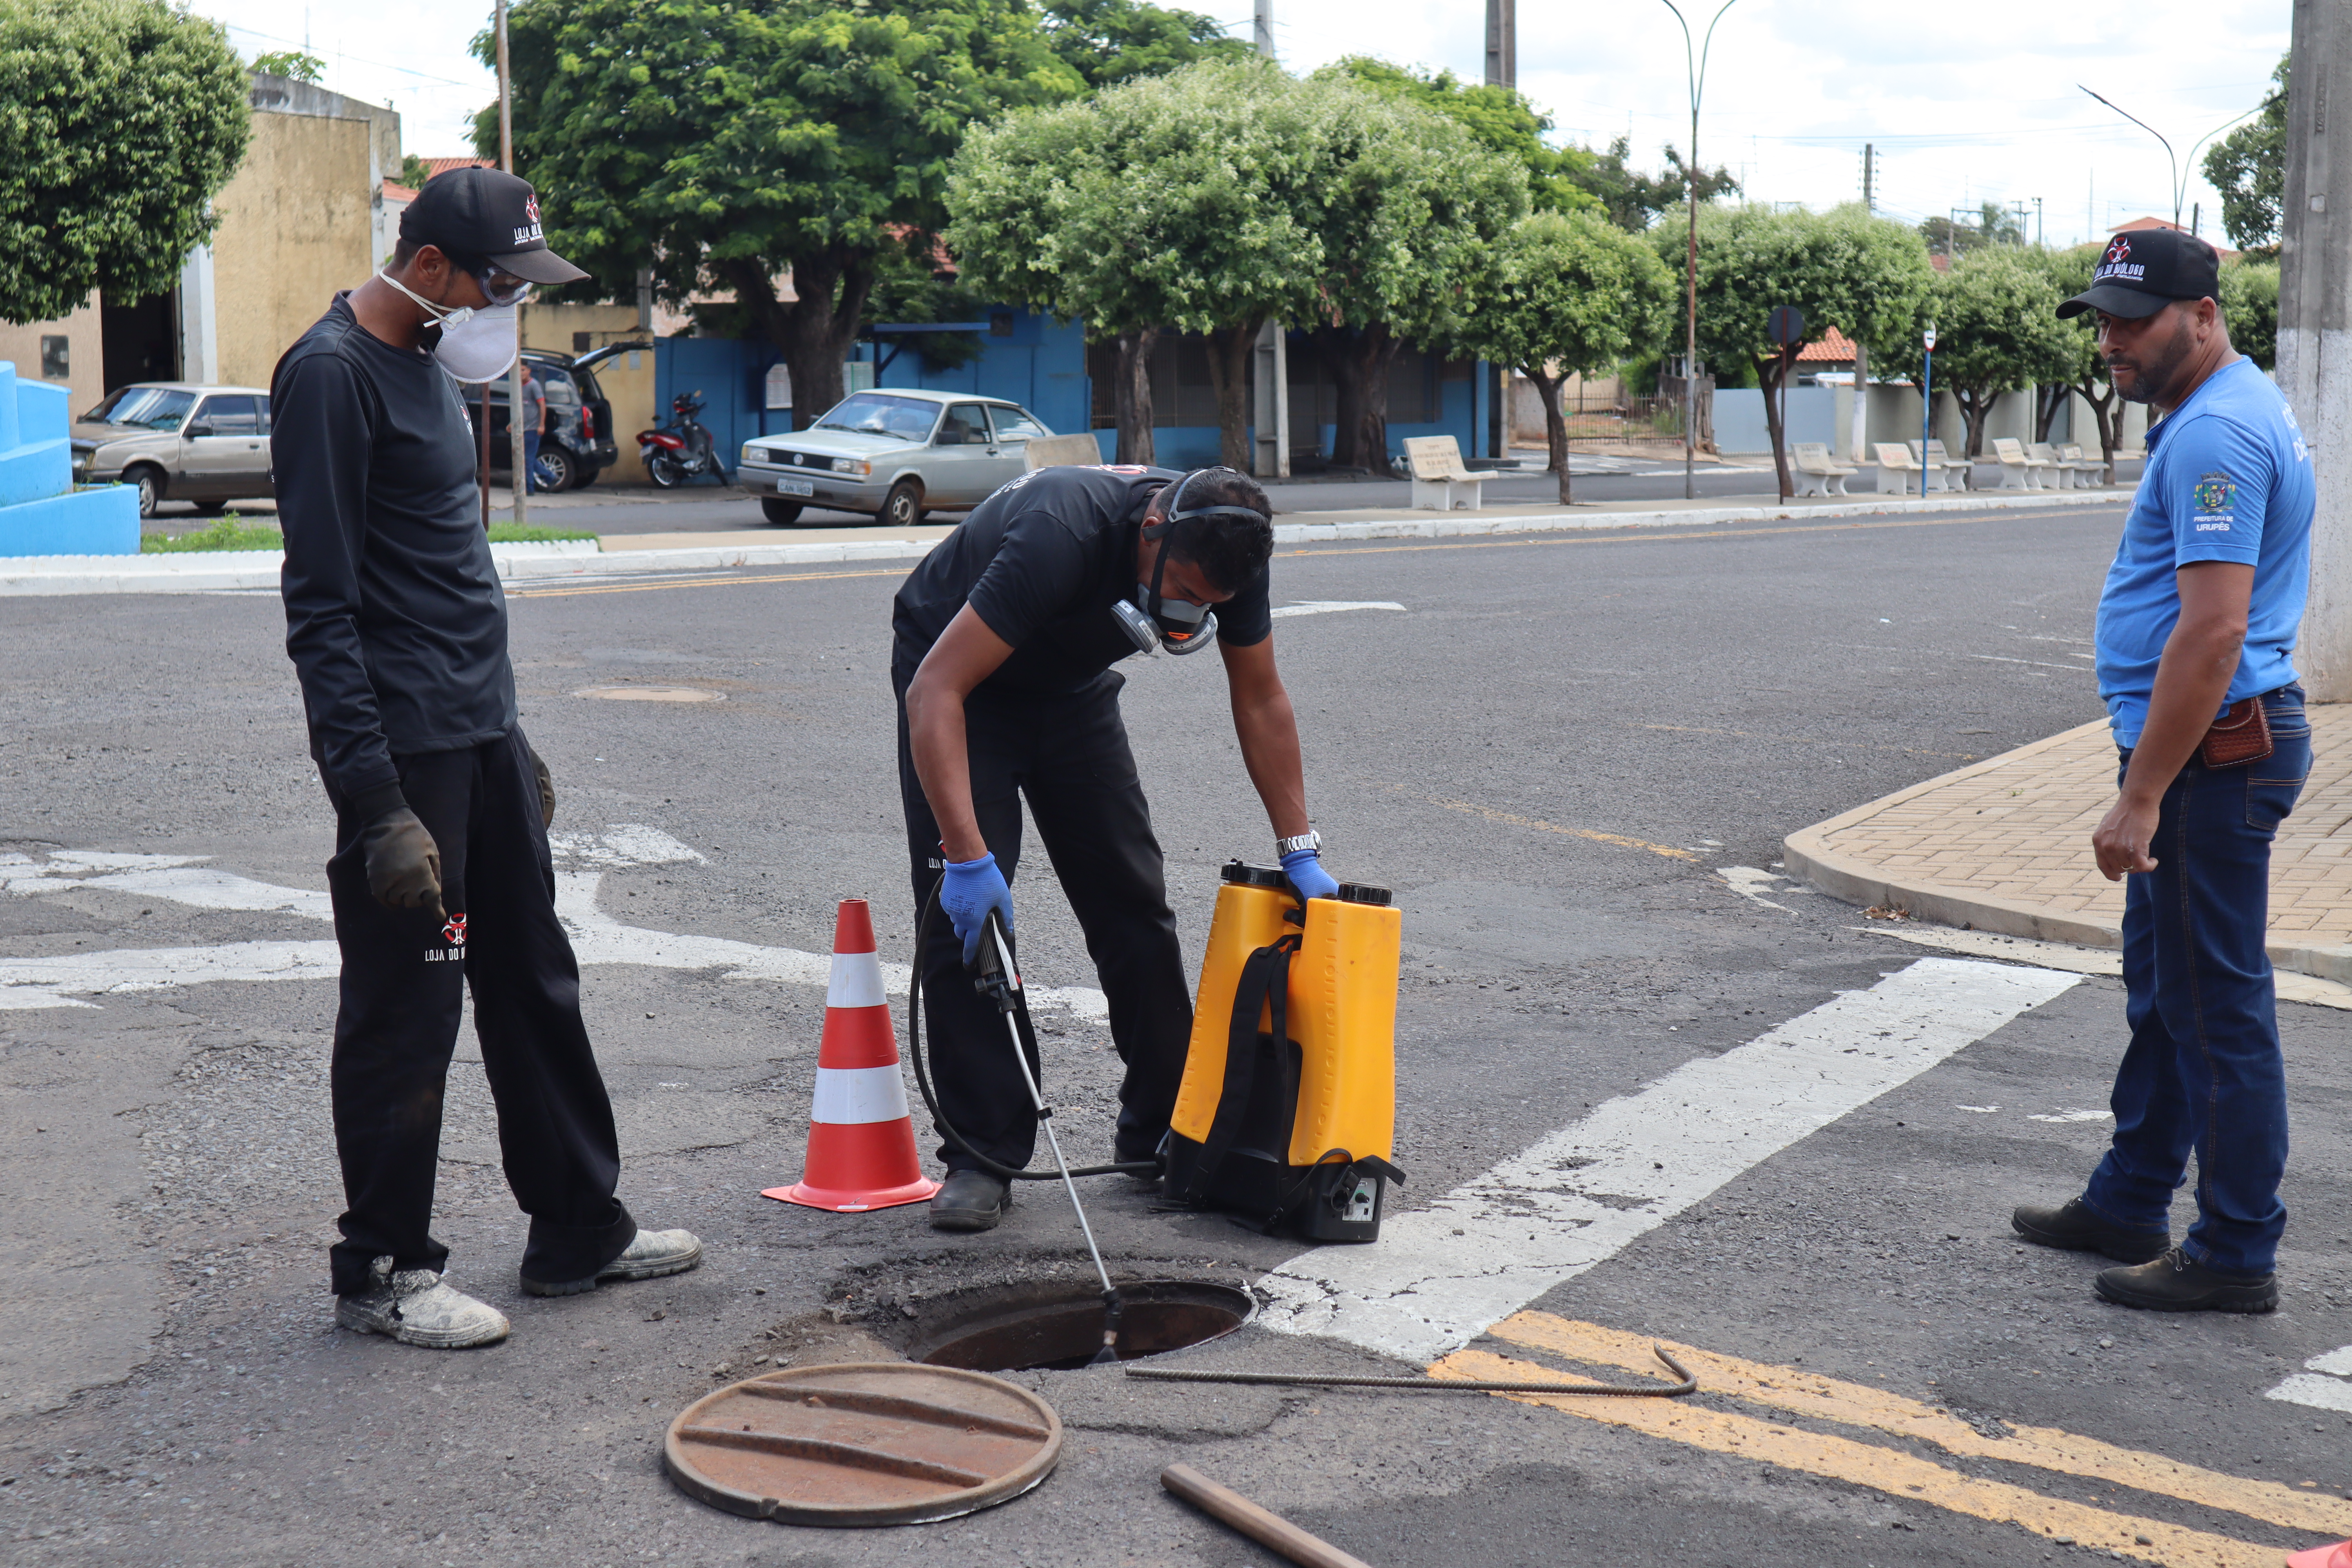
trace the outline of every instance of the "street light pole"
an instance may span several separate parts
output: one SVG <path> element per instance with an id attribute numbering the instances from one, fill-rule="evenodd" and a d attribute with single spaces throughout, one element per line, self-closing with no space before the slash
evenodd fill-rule
<path id="1" fill-rule="evenodd" d="M 1928 444 L 1932 437 L 1932 352 L 1937 338 L 1937 329 L 1931 324 L 1923 331 L 1924 364 L 1922 383 L 1923 401 L 1923 437 L 1920 454 L 1921 494 L 1923 500 L 1926 495 L 1929 458 Z"/>
<path id="2" fill-rule="evenodd" d="M 2180 160 L 2175 156 L 2169 142 L 2153 128 L 2096 92 L 2079 83 L 2080 89 L 2156 137 L 2164 147 L 2171 163 L 2171 192 L 2175 198 L 2173 226 L 2180 228 L 2181 209 L 2184 205 L 2186 182 L 2180 172 Z M 2195 153 L 2209 141 L 2261 110 L 2259 104 L 2256 109 L 2241 113 L 2210 131 L 2192 144 L 2189 155 L 2193 174 Z"/>
<path id="3" fill-rule="evenodd" d="M 1684 417 L 1685 442 L 1685 499 L 1695 499 L 1696 335 L 1696 220 L 1698 166 L 1697 136 L 1706 58 L 1715 26 L 1737 0 L 1727 0 L 1716 11 L 1694 54 L 1690 26 L 1675 0 L 1661 0 L 1675 15 L 1685 35 L 1691 121 L 1689 161 L 1685 168 L 1685 190 L 1688 222 L 1686 258 L 1686 349 L 1684 378 Z"/>

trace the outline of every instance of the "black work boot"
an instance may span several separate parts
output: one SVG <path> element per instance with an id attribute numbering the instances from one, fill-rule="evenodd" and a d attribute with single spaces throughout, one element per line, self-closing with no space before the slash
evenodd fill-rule
<path id="1" fill-rule="evenodd" d="M 2168 1230 L 2146 1231 L 2127 1229 L 2106 1220 L 2078 1198 L 2056 1208 L 2021 1205 L 2012 1214 L 2012 1228 L 2022 1237 L 2037 1245 L 2061 1249 L 2095 1251 L 2126 1264 L 2143 1264 L 2160 1258 L 2170 1245 Z"/>
<path id="2" fill-rule="evenodd" d="M 1010 1184 L 981 1171 L 956 1170 L 950 1173 L 944 1184 L 929 1201 L 929 1221 L 934 1228 L 946 1231 L 978 1232 L 996 1227 L 1010 1202 Z"/>
<path id="3" fill-rule="evenodd" d="M 2131 1308 L 2164 1311 L 2211 1310 L 2263 1314 L 2276 1308 L 2279 1292 L 2274 1272 L 2252 1276 L 2223 1274 L 2189 1258 L 2176 1247 L 2154 1261 L 2140 1266 L 2105 1269 L 2095 1277 L 2095 1289 L 2105 1300 Z"/>

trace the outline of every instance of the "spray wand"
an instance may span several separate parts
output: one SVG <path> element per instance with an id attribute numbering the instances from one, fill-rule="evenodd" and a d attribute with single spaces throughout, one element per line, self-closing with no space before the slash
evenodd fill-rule
<path id="1" fill-rule="evenodd" d="M 1102 1346 L 1087 1364 L 1091 1367 L 1118 1363 L 1116 1344 L 1121 1311 L 1120 1300 L 1107 1270 L 1055 1130 L 1052 1109 L 1045 1104 L 1022 1041 L 1015 1016 L 1021 1005 L 1021 981 L 998 914 L 989 911 L 980 947 L 975 981 L 976 989 L 996 1005 L 1006 1024 L 1016 1063 L 1069 1196 L 1103 1289 L 1106 1314 Z"/>

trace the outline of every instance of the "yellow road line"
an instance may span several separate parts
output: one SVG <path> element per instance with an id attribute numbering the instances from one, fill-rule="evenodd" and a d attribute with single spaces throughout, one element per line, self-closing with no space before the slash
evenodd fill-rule
<path id="1" fill-rule="evenodd" d="M 2019 1528 L 2053 1544 L 2060 1538 L 2172 1568 L 2280 1568 L 2282 1550 L 2054 1499 L 2008 1483 L 1980 1479 L 1889 1448 L 1683 1403 L 1643 1399 L 1604 1400 L 1538 1394 L 1498 1396 L 1549 1407 L 1707 1450 L 1867 1488 L 1895 1498 Z M 1440 1379 L 1570 1380 L 1566 1373 L 1482 1352 L 1466 1349 L 1444 1357 L 1429 1369 Z M 1707 1373 L 1700 1370 L 1701 1387 L 1708 1389 Z"/>
<path id="2" fill-rule="evenodd" d="M 1691 532 L 1665 532 L 1652 525 L 1573 537 L 1547 536 L 1400 545 L 1351 545 L 1337 542 L 1279 552 L 1289 556 L 1378 553 L 1447 550 L 1512 548 L 1553 545 L 1595 545 L 1658 542 L 1683 542 L 1791 534 L 1963 525 L 1986 520 L 2025 521 L 2080 515 L 2071 510 L 2044 513 L 1995 512 L 1958 517 L 1742 529 L 1710 528 L 1694 523 Z"/>
<path id="3" fill-rule="evenodd" d="M 1448 810 L 1478 816 L 1490 821 L 1640 850 L 1688 862 L 1696 862 L 1699 858 L 1690 851 L 1623 836 L 1590 829 L 1565 826 L 1458 800 L 1413 795 L 1391 785 L 1395 793 Z"/>
<path id="4" fill-rule="evenodd" d="M 2352 1536 L 2352 1501 L 2217 1472 L 2055 1429 L 2011 1425 L 2010 1437 L 1990 1438 L 1960 1420 L 1921 1401 L 1795 1368 L 1769 1365 L 1667 1342 L 1666 1349 L 1696 1371 L 1706 1390 L 1843 1425 L 1868 1427 L 1933 1444 L 1957 1455 L 2013 1462 L 2234 1512 L 2287 1528 Z M 1654 1373 L 1654 1340 L 1538 1311 L 1524 1311 L 1489 1330 L 1496 1338 L 1594 1363 Z"/>
<path id="5" fill-rule="evenodd" d="M 672 588 L 726 586 L 756 584 L 848 579 L 906 575 L 906 567 L 868 571 L 778 574 L 680 577 L 647 582 L 595 583 L 509 590 L 509 599 L 643 592 Z"/>
<path id="6" fill-rule="evenodd" d="M 1762 734 L 1727 729 L 1658 723 L 1633 723 L 1631 727 L 1661 731 L 1705 734 L 1816 746 L 1835 745 L 1848 749 L 1863 749 L 1972 762 L 1982 759 L 1979 754 L 1945 752 L 1937 751 L 1869 743 L 1843 740 L 1833 742 L 1812 738 Z"/>

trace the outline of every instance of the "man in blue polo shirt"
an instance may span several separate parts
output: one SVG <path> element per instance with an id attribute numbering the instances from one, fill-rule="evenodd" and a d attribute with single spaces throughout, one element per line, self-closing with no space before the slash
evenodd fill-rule
<path id="1" fill-rule="evenodd" d="M 2253 364 L 2232 351 L 2218 300 L 2218 256 L 2210 245 L 2175 230 L 2116 234 L 2084 291 L 2058 307 L 2061 318 L 2096 310 L 2101 351 L 2117 393 L 2162 415 L 2147 434 L 2149 458 L 2100 600 L 2096 668 L 2122 759 L 2118 798 L 2092 836 L 2098 867 L 2112 880 L 2126 877 L 2124 970 L 2131 1037 L 2113 1088 L 2113 1142 L 2082 1195 L 2057 1208 L 2019 1207 L 2012 1225 L 2028 1240 L 2119 1259 L 2095 1278 L 2097 1294 L 2116 1304 L 2163 1310 L 2270 1311 L 2278 1300 L 2274 1258 L 2285 1215 L 2278 1194 L 2288 1147 L 2284 1082 L 2265 931 L 2270 844 L 2310 768 L 2310 734 L 2291 656 L 2306 596 L 2315 489 L 2308 451 L 2284 395 Z M 2178 1247 L 2171 1245 L 2168 1209 L 2195 1155 L 2199 1217 Z"/>

